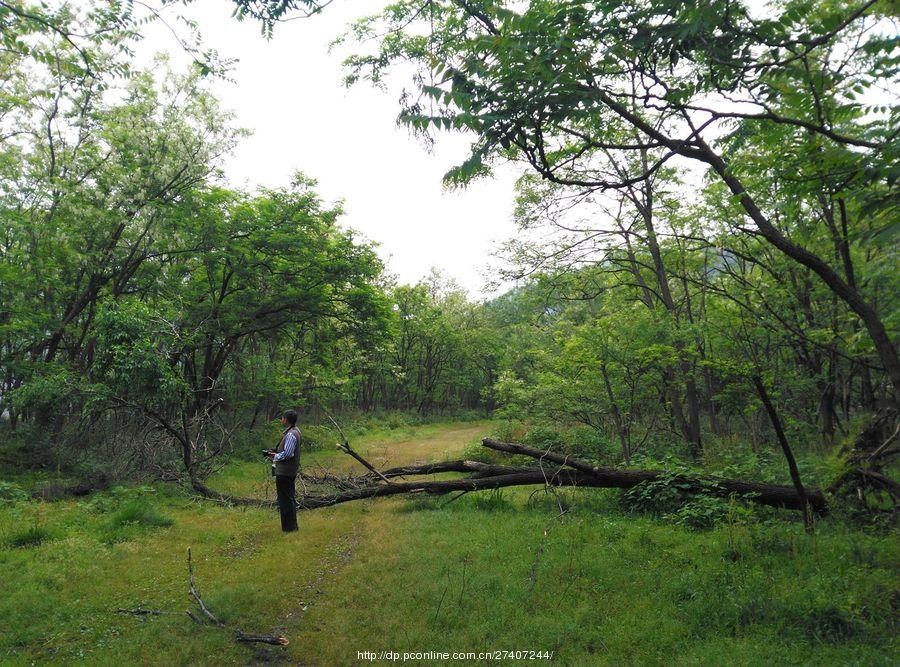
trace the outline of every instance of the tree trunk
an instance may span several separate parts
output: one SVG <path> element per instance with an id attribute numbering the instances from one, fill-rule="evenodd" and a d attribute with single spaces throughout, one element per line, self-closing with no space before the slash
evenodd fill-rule
<path id="1" fill-rule="evenodd" d="M 762 504 L 801 510 L 805 504 L 813 507 L 817 512 L 824 513 L 827 508 L 824 497 L 818 489 L 806 490 L 801 498 L 796 487 L 766 484 L 708 476 L 699 477 L 679 476 L 679 480 L 696 486 L 698 491 L 725 497 L 734 494 Z M 482 441 L 483 445 L 489 448 L 513 454 L 520 454 L 570 467 L 587 476 L 592 482 L 582 481 L 581 485 L 623 488 L 629 488 L 646 481 L 652 481 L 670 473 L 662 470 L 643 470 L 621 469 L 598 466 L 576 458 L 515 443 L 506 443 L 487 438 Z"/>
<path id="2" fill-rule="evenodd" d="M 679 367 L 685 381 L 685 395 L 687 402 L 688 416 L 686 420 L 680 401 L 680 391 L 671 382 L 671 398 L 673 413 L 686 441 L 690 444 L 691 453 L 694 458 L 698 458 L 702 452 L 702 444 L 700 438 L 699 400 L 690 362 L 683 358 L 684 344 L 677 335 L 680 323 L 678 309 L 672 294 L 667 272 L 662 256 L 653 218 L 654 198 L 649 181 L 645 181 L 642 188 L 637 192 L 633 192 L 632 199 L 644 223 L 648 248 L 652 259 L 661 301 L 672 319 L 676 334 L 675 345 L 679 358 Z M 648 158 L 646 148 L 640 151 L 642 167 L 646 173 L 648 167 Z"/>
<path id="3" fill-rule="evenodd" d="M 615 397 L 608 375 L 605 363 L 601 363 L 600 368 L 608 398 L 610 402 L 614 421 L 622 452 L 622 456 L 626 465 L 630 465 L 631 450 L 629 439 L 629 434 L 626 428 L 622 414 Z"/>
<path id="4" fill-rule="evenodd" d="M 522 454 L 559 465 L 535 467 L 502 466 L 462 460 L 382 470 L 384 477 L 408 476 L 446 472 L 474 472 L 472 476 L 460 479 L 377 483 L 378 477 L 370 474 L 342 481 L 343 489 L 335 494 L 308 494 L 297 498 L 298 509 L 315 509 L 367 498 L 406 494 L 444 494 L 454 492 L 468 492 L 516 486 L 546 485 L 559 487 L 628 488 L 669 475 L 667 471 L 622 469 L 594 466 L 578 459 L 517 444 L 485 439 L 482 444 L 489 448 L 514 454 Z M 677 481 L 691 485 L 699 492 L 722 497 L 739 496 L 760 504 L 789 509 L 801 509 L 801 504 L 796 488 L 712 477 L 677 476 Z M 258 499 L 233 497 L 213 491 L 198 480 L 191 479 L 192 487 L 203 496 L 217 501 L 244 506 L 276 507 L 276 502 Z M 826 511 L 825 497 L 815 488 L 805 491 L 809 505 L 822 514 Z"/>
<path id="5" fill-rule="evenodd" d="M 771 244 L 786 255 L 815 272 L 828 286 L 864 323 L 882 364 L 893 386 L 892 400 L 895 406 L 900 406 L 900 358 L 875 308 L 866 301 L 859 292 L 838 275 L 836 271 L 818 256 L 784 236 L 766 217 L 740 181 L 729 169 L 727 163 L 708 146 L 704 145 L 705 160 L 726 184 L 734 195 L 740 198 L 741 205 L 756 225 L 761 235 Z"/>
<path id="6" fill-rule="evenodd" d="M 806 491 L 803 486 L 793 454 L 786 437 L 779 417 L 759 376 L 754 374 L 752 381 L 762 401 L 772 423 L 773 428 L 787 460 L 790 473 L 799 501 L 803 515 L 804 525 L 808 532 L 812 530 L 812 519 Z"/>

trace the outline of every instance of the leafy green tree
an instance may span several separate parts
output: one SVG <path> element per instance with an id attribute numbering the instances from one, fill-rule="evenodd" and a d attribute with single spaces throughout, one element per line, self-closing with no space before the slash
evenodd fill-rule
<path id="1" fill-rule="evenodd" d="M 15 389 L 34 374 L 42 374 L 59 361 L 83 371 L 92 364 L 91 327 L 101 301 L 114 300 L 146 287 L 147 262 L 163 251 L 181 250 L 157 244 L 180 198 L 214 174 L 220 157 L 232 147 L 240 133 L 228 126 L 229 118 L 199 84 L 197 75 L 167 77 L 159 82 L 147 73 L 136 73 L 125 81 L 117 81 L 117 60 L 94 57 L 90 76 L 59 61 L 38 77 L 25 62 L 10 62 L 9 80 L 17 80 L 18 100 L 2 119 L 0 209 L 4 231 L 0 261 L 5 279 L 0 285 L 3 314 L 0 318 L 0 358 L 6 390 Z"/>
<path id="2" fill-rule="evenodd" d="M 196 490 L 211 493 L 201 482 L 218 455 L 227 449 L 230 432 L 242 424 L 238 412 L 247 396 L 241 373 L 260 347 L 270 346 L 273 352 L 263 381 L 281 392 L 278 398 L 309 399 L 310 381 L 329 369 L 328 352 L 335 342 L 382 326 L 387 304 L 373 281 L 382 268 L 370 246 L 355 244 L 350 234 L 337 227 L 338 210 L 323 208 L 308 179 L 299 176 L 290 189 L 261 192 L 257 197 L 219 189 L 193 192 L 180 203 L 181 216 L 172 216 L 166 238 L 186 251 L 160 253 L 148 261 L 154 281 L 137 295 L 103 303 L 95 334 L 96 358 L 88 374 L 90 409 L 126 410 L 138 414 L 169 434 L 179 447 L 182 464 Z"/>
<path id="3" fill-rule="evenodd" d="M 743 214 L 732 227 L 760 238 L 814 274 L 864 325 L 896 395 L 900 382 L 900 362 L 875 299 L 851 280 L 839 258 L 835 264 L 796 232 L 796 219 L 769 208 L 767 181 L 759 182 L 757 162 L 743 158 L 748 137 L 765 136 L 772 146 L 787 146 L 806 166 L 819 161 L 828 173 L 839 174 L 840 193 L 870 204 L 870 211 L 894 210 L 889 196 L 897 177 L 895 112 L 881 103 L 867 103 L 867 92 L 896 78 L 895 37 L 885 29 L 889 4 L 870 0 L 854 3 L 785 2 L 767 16 L 756 16 L 740 2 L 725 0 L 699 5 L 680 0 L 646 3 L 531 2 L 522 6 L 490 1 L 430 2 L 411 0 L 394 4 L 381 15 L 358 22 L 353 31 L 360 42 L 375 42 L 375 50 L 348 58 L 348 83 L 364 78 L 382 83 L 394 62 L 417 64 L 416 94 L 403 95 L 400 119 L 421 133 L 442 129 L 468 130 L 476 136 L 469 159 L 446 174 L 448 182 L 461 183 L 488 173 L 493 159 L 520 159 L 546 180 L 566 186 L 604 191 L 644 183 L 675 160 L 696 164 L 728 189 Z M 848 216 L 846 241 L 864 238 L 868 224 Z M 636 169 L 617 170 L 615 164 L 635 165 Z M 834 196 L 838 182 L 828 184 Z"/>

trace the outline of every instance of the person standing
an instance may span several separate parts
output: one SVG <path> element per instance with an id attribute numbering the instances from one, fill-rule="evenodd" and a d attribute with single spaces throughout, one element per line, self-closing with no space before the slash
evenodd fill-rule
<path id="1" fill-rule="evenodd" d="M 296 502 L 295 483 L 299 468 L 299 445 L 300 433 L 296 426 L 298 416 L 295 410 L 289 409 L 284 411 L 281 421 L 286 428 L 276 449 L 270 450 L 267 454 L 273 461 L 273 473 L 276 482 L 277 500 L 280 513 L 282 531 L 289 532 L 298 530 L 296 511 Z"/>

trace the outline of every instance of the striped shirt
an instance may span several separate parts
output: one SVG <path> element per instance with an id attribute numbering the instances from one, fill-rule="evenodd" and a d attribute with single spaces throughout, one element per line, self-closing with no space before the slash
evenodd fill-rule
<path id="1" fill-rule="evenodd" d="M 297 444 L 297 438 L 294 432 L 289 432 L 286 436 L 284 442 L 284 447 L 283 451 L 276 454 L 272 459 L 276 462 L 293 457 L 295 453 Z"/>

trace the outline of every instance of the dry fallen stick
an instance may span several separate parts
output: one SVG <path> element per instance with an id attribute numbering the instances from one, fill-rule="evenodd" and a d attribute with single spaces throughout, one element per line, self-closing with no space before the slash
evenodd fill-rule
<path id="1" fill-rule="evenodd" d="M 286 646 L 290 642 L 286 637 L 278 637 L 270 635 L 264 635 L 246 634 L 239 630 L 237 630 L 235 636 L 237 641 L 251 643 L 265 643 L 275 645 Z"/>
<path id="2" fill-rule="evenodd" d="M 197 591 L 194 582 L 191 548 L 189 546 L 188 551 L 189 585 L 190 593 L 196 601 L 204 615 L 216 626 L 222 628 L 226 627 L 208 608 Z M 252 634 L 245 633 L 239 629 L 235 629 L 235 639 L 240 642 L 253 643 L 265 643 L 274 645 L 285 646 L 289 644 L 289 640 L 285 637 L 272 635 Z M 202 624 L 202 620 L 190 611 L 186 613 L 197 623 Z"/>
<path id="3" fill-rule="evenodd" d="M 213 623 L 219 627 L 224 627 L 223 623 L 211 613 L 196 590 L 194 583 L 194 577 L 193 573 L 191 548 L 189 546 L 188 551 L 189 587 L 190 593 L 197 602 L 204 615 Z"/>
<path id="4" fill-rule="evenodd" d="M 552 528 L 553 522 L 559 520 L 566 514 L 568 510 L 561 509 L 559 514 L 553 517 L 544 528 L 539 542 L 535 552 L 535 557 L 530 571 L 528 592 L 532 592 L 536 583 L 538 569 L 544 551 L 545 543 Z"/>
<path id="5" fill-rule="evenodd" d="M 227 627 L 209 609 L 200 596 L 195 586 L 192 559 L 192 550 L 188 548 L 189 593 L 197 603 L 204 616 L 217 627 L 222 628 Z M 287 646 L 290 640 L 281 636 L 258 634 L 248 634 L 238 629 L 234 631 L 236 641 L 248 643 L 264 643 L 282 646 Z M 146 609 L 139 607 L 133 609 L 117 608 L 116 613 L 143 616 L 158 616 L 176 613 L 167 611 L 152 609 Z M 204 625 L 203 619 L 188 609 L 186 615 L 199 625 Z"/>

